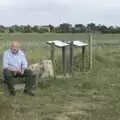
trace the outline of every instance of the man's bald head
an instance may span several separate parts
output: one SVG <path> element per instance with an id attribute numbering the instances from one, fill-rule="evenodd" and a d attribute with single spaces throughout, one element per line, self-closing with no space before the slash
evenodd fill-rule
<path id="1" fill-rule="evenodd" d="M 15 47 L 14 46 L 19 48 L 20 47 L 20 43 L 17 41 L 12 41 L 11 46 L 11 47 Z"/>
<path id="2" fill-rule="evenodd" d="M 17 53 L 20 47 L 20 43 L 17 41 L 12 41 L 11 45 L 11 49 L 12 53 L 15 53 L 13 54 Z"/>

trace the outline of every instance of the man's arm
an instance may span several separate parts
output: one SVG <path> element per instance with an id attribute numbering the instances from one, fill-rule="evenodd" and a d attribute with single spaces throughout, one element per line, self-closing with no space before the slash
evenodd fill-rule
<path id="1" fill-rule="evenodd" d="M 22 62 L 21 69 L 23 70 L 27 69 L 28 65 L 27 59 L 24 53 L 22 53 Z"/>
<path id="2" fill-rule="evenodd" d="M 16 72 L 18 70 L 12 69 L 14 68 L 10 68 L 10 66 L 8 64 L 8 60 L 9 56 L 7 52 L 4 52 L 3 57 L 3 69 L 6 69 L 10 71 Z"/>
<path id="3" fill-rule="evenodd" d="M 8 64 L 8 56 L 7 52 L 4 52 L 3 57 L 3 69 L 5 69 L 9 67 Z"/>

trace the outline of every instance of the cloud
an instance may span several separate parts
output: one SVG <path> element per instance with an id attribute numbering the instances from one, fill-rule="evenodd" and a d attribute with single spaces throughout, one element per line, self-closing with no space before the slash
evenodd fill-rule
<path id="1" fill-rule="evenodd" d="M 50 24 L 48 23 L 54 24 L 58 24 L 65 21 L 66 22 L 77 23 L 81 23 L 85 24 L 92 21 L 97 23 L 114 24 L 119 24 L 119 12 L 117 11 L 120 11 L 120 1 L 118 0 L 43 0 L 0 0 L 0 9 L 1 19 L 0 24 Z"/>
<path id="2" fill-rule="evenodd" d="M 0 6 L 3 6 L 1 7 L 5 6 L 9 6 L 13 4 L 12 0 L 1 0 L 0 2 Z"/>

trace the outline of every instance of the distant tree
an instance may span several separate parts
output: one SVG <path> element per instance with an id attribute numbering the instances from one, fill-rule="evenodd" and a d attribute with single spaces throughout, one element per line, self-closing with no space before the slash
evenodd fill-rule
<path id="1" fill-rule="evenodd" d="M 9 26 L 9 31 L 10 33 L 17 32 L 21 32 L 20 27 L 18 25 L 14 25 L 10 27 Z"/>
<path id="2" fill-rule="evenodd" d="M 4 33 L 6 29 L 3 25 L 0 25 L 0 33 Z"/>
<path id="3" fill-rule="evenodd" d="M 50 28 L 49 25 L 42 25 L 44 26 L 40 26 L 40 33 L 43 33 L 50 32 Z"/>
<path id="4" fill-rule="evenodd" d="M 24 32 L 24 27 L 25 26 L 21 25 L 19 27 L 19 32 L 23 32 L 22 33 Z"/>
<path id="5" fill-rule="evenodd" d="M 67 23 L 64 23 L 60 24 L 60 25 L 56 27 L 50 24 L 48 25 L 38 26 L 40 25 L 34 25 L 33 27 L 29 25 L 23 25 L 17 26 L 19 25 L 13 25 L 9 27 L 8 27 L 1 25 L 0 26 L 0 33 L 8 32 L 11 33 L 19 32 L 24 33 L 30 33 L 34 32 L 41 33 L 49 32 L 62 33 L 82 33 L 89 32 L 96 33 L 94 32 L 106 33 L 110 33 L 114 34 L 116 33 L 120 33 L 120 26 L 114 27 L 115 26 L 110 26 L 108 27 L 104 25 L 98 24 L 100 25 L 93 24 L 95 23 L 90 23 L 85 26 L 86 25 L 80 24 L 75 24 L 74 28 L 73 26 L 72 28 L 72 24 Z"/>
<path id="6" fill-rule="evenodd" d="M 15 31 L 13 27 L 9 27 L 8 31 L 10 32 L 8 33 L 14 33 Z"/>
<path id="7" fill-rule="evenodd" d="M 115 30 L 115 33 L 120 33 L 120 27 L 118 25 Z"/>
<path id="8" fill-rule="evenodd" d="M 60 27 L 60 32 L 63 33 L 67 33 L 72 32 L 72 25 L 68 23 L 62 23 L 64 24 L 60 24 L 59 29 Z"/>
<path id="9" fill-rule="evenodd" d="M 24 26 L 24 28 L 23 32 L 26 33 L 32 33 L 32 29 L 30 25 L 26 25 L 28 26 Z"/>
<path id="10" fill-rule="evenodd" d="M 108 27 L 108 32 L 111 33 L 115 33 L 116 31 L 114 27 L 113 26 L 109 26 L 111 27 Z"/>
<path id="11" fill-rule="evenodd" d="M 38 25 L 34 25 L 36 26 L 33 26 L 32 31 L 35 32 L 39 33 L 40 31 L 40 29 Z"/>
<path id="12" fill-rule="evenodd" d="M 94 23 L 90 23 L 88 24 L 87 25 L 87 32 L 95 32 L 96 30 L 96 25 Z"/>
<path id="13" fill-rule="evenodd" d="M 101 33 L 108 33 L 108 28 L 104 25 L 100 25 L 99 24 L 98 29 Z"/>
<path id="14" fill-rule="evenodd" d="M 82 24 L 76 24 L 75 27 L 75 32 L 82 33 L 86 32 L 86 27 Z"/>
<path id="15" fill-rule="evenodd" d="M 75 27 L 72 27 L 72 32 L 70 33 L 76 33 L 76 31 Z"/>
<path id="16" fill-rule="evenodd" d="M 60 27 L 58 25 L 56 28 L 55 26 L 55 31 L 56 33 L 60 33 L 61 31 L 60 32 Z"/>
<path id="17" fill-rule="evenodd" d="M 50 32 L 55 32 L 55 27 L 53 25 L 49 24 Z"/>

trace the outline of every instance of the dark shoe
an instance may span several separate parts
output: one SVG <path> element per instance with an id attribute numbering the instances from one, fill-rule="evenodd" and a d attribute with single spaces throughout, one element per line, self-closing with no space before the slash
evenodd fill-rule
<path id="1" fill-rule="evenodd" d="M 27 93 L 27 91 L 28 90 L 24 89 L 24 93 Z"/>
<path id="2" fill-rule="evenodd" d="M 10 91 L 10 96 L 15 96 L 16 94 L 16 92 L 14 91 Z"/>
<path id="3" fill-rule="evenodd" d="M 31 96 L 35 96 L 35 94 L 34 93 L 30 91 L 24 90 L 24 94 L 30 95 Z"/>

